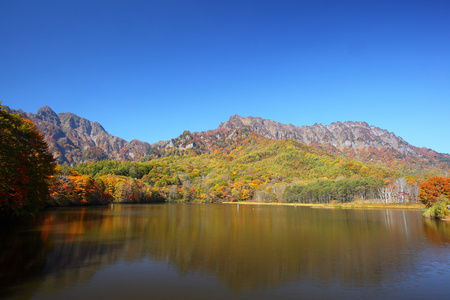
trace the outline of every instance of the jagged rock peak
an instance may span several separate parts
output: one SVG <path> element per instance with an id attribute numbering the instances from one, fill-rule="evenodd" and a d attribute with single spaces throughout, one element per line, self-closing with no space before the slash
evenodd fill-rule
<path id="1" fill-rule="evenodd" d="M 236 114 L 232 116 L 231 116 L 229 120 L 220 124 L 219 127 L 220 128 L 226 128 L 231 129 L 235 127 L 239 127 L 244 126 L 243 120 L 244 118 Z"/>
<path id="2" fill-rule="evenodd" d="M 237 120 L 241 120 L 244 118 L 242 117 L 237 114 L 236 114 L 232 116 L 231 116 L 229 120 L 230 121 Z"/>
<path id="3" fill-rule="evenodd" d="M 49 106 L 44 106 L 38 110 L 36 114 L 30 113 L 26 113 L 21 110 L 10 110 L 15 113 L 20 113 L 34 122 L 39 130 L 44 136 L 54 156 L 58 163 L 76 164 L 87 159 L 95 159 L 100 158 L 89 158 L 88 154 L 90 148 L 97 148 L 96 150 L 101 152 L 111 159 L 139 160 L 147 154 L 151 146 L 147 143 L 134 140 L 131 144 L 123 139 L 111 135 L 97 122 L 93 122 L 72 113 L 60 113 L 56 114 Z"/>
<path id="4" fill-rule="evenodd" d="M 269 119 L 264 119 L 260 117 L 254 117 L 250 116 L 246 117 L 242 117 L 236 114 L 235 114 L 226 122 L 220 124 L 218 128 L 237 129 L 235 128 L 248 127 L 254 129 L 258 128 L 267 124 L 281 124 Z"/>
<path id="5" fill-rule="evenodd" d="M 237 115 L 233 115 L 227 122 L 221 124 L 219 128 L 233 129 L 242 128 L 246 128 L 254 131 L 264 137 L 277 140 L 284 139 L 293 139 L 305 144 L 319 143 L 320 144 L 328 144 L 337 147 L 365 148 L 370 147 L 378 148 L 383 147 L 391 147 L 403 153 L 413 153 L 414 151 L 412 147 L 400 137 L 383 129 L 370 125 L 365 122 L 355 122 L 351 121 L 341 122 L 335 122 L 328 125 L 324 125 L 317 123 L 311 126 L 304 126 L 298 127 L 291 124 L 287 125 L 268 119 L 263 119 L 259 117 L 247 117 L 243 118 Z"/>
<path id="6" fill-rule="evenodd" d="M 66 128 L 68 126 L 73 129 L 81 128 L 83 130 L 89 133 L 90 135 L 91 130 L 92 130 L 94 134 L 98 134 L 103 133 L 108 134 L 107 132 L 100 123 L 88 120 L 77 115 L 72 113 L 59 113 L 58 115 L 64 127 L 65 124 Z"/>
<path id="7" fill-rule="evenodd" d="M 41 115 L 43 114 L 47 114 L 56 115 L 56 114 L 50 107 L 46 105 L 47 106 L 44 106 L 38 109 L 37 114 Z"/>
<path id="8" fill-rule="evenodd" d="M 48 106 L 44 106 L 44 107 L 39 108 L 36 114 L 36 117 L 41 120 L 44 121 L 49 122 L 51 123 L 59 126 L 60 124 L 60 120 L 57 114 Z"/>

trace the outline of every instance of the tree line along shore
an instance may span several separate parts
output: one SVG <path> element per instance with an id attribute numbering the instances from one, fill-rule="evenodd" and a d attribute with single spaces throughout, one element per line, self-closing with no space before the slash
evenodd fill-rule
<path id="1" fill-rule="evenodd" d="M 320 156 L 289 140 L 274 142 L 249 137 L 234 145 L 233 151 L 219 151 L 211 154 L 168 156 L 140 162 L 103 160 L 85 162 L 72 167 L 65 165 L 56 165 L 43 137 L 32 122 L 16 114 L 9 113 L 0 107 L 0 204 L 0 215 L 5 216 L 24 216 L 35 213 L 46 207 L 78 205 L 99 205 L 113 203 L 200 202 L 209 203 L 285 203 L 293 205 L 313 205 L 325 207 L 356 207 L 427 208 L 426 217 L 445 219 L 450 212 L 450 178 L 433 174 L 403 175 L 385 168 L 369 166 L 357 161 L 335 156 Z M 269 157 L 264 166 L 258 163 L 259 157 Z"/>

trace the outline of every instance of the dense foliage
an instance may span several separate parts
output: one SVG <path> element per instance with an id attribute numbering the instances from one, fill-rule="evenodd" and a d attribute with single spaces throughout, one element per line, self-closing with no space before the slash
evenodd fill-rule
<path id="1" fill-rule="evenodd" d="M 438 153 L 430 149 L 424 148 L 412 147 L 418 155 L 412 155 L 408 153 L 403 153 L 397 150 L 390 148 L 376 148 L 370 146 L 366 148 L 356 149 L 349 147 L 339 150 L 335 148 L 329 149 L 329 151 L 349 158 L 358 160 L 371 165 L 375 165 L 385 167 L 396 170 L 404 174 L 417 175 L 427 173 L 441 174 L 441 173 L 450 171 L 450 167 L 448 155 Z"/>
<path id="2" fill-rule="evenodd" d="M 442 195 L 450 199 L 450 177 L 434 176 L 420 185 L 420 190 L 419 197 L 424 204 L 428 207 L 430 207 L 437 202 L 438 198 Z"/>
<path id="3" fill-rule="evenodd" d="M 440 195 L 432 205 L 424 212 L 424 216 L 430 218 L 440 219 L 444 219 L 448 217 L 450 214 L 450 199 L 443 195 Z"/>
<path id="4" fill-rule="evenodd" d="M 37 130 L 35 126 L 30 120 L 22 118 L 20 115 L 9 113 L 0 106 L 0 210 L 0 214 L 4 216 L 19 215 L 34 213 L 43 207 L 49 195 L 49 181 L 54 172 L 54 160 L 48 149 L 43 137 Z"/>
<path id="5" fill-rule="evenodd" d="M 323 180 L 314 182 L 304 185 L 297 185 L 289 187 L 285 190 L 284 196 L 287 202 L 318 203 L 328 203 L 334 200 L 342 203 L 354 201 L 356 199 L 366 200 L 367 199 L 374 199 L 378 197 L 379 189 L 384 186 L 383 180 L 370 177 L 365 178 L 333 181 L 325 181 Z"/>
<path id="6" fill-rule="evenodd" d="M 162 198 L 168 201 L 191 201 L 214 202 L 251 200 L 268 202 L 272 201 L 325 202 L 335 201 L 348 202 L 358 199 L 364 200 L 385 197 L 384 203 L 400 202 L 404 203 L 416 199 L 417 192 L 413 187 L 417 186 L 414 181 L 409 182 L 405 179 L 386 180 L 399 174 L 389 169 L 367 165 L 361 162 L 330 154 L 323 150 L 308 146 L 292 140 L 276 141 L 262 138 L 257 135 L 248 134 L 243 138 L 229 144 L 229 147 L 221 147 L 218 139 L 214 145 L 214 150 L 207 154 L 198 155 L 195 146 L 187 148 L 175 156 L 156 158 L 144 162 L 116 161 L 105 160 L 80 164 L 74 169 L 81 174 L 102 180 L 109 189 L 114 201 L 155 201 Z M 142 192 L 132 192 L 130 197 L 120 197 L 114 189 L 119 180 L 130 186 L 126 190 L 131 191 L 132 181 L 141 186 L 140 190 L 146 190 L 152 196 L 142 197 Z M 193 141 L 189 137 L 186 132 L 186 141 Z"/>
<path id="7" fill-rule="evenodd" d="M 274 201 L 311 203 L 348 202 L 359 200 L 368 200 L 386 203 L 405 203 L 417 200 L 418 182 L 425 181 L 419 176 L 401 178 L 398 169 L 365 163 L 326 149 L 313 145 L 309 146 L 293 140 L 273 140 L 265 138 L 249 130 L 236 130 L 232 132 L 222 129 L 200 134 L 192 134 L 186 131 L 178 138 L 171 141 L 166 147 L 154 148 L 139 162 L 122 160 L 108 160 L 106 152 L 99 147 L 85 148 L 83 154 L 84 162 L 72 168 L 61 164 L 55 172 L 51 157 L 41 136 L 31 122 L 2 111 L 2 148 L 1 167 L 10 170 L 2 174 L 1 192 L 10 197 L 2 197 L 2 209 L 20 212 L 20 206 L 26 211 L 35 211 L 41 207 L 46 199 L 47 206 L 86 205 L 106 204 L 111 202 L 132 203 L 167 201 L 206 202 L 241 201 L 248 200 L 270 202 Z M 422 188 L 422 199 L 432 200 L 434 196 L 424 195 L 426 188 L 430 183 Z M 364 160 L 369 160 L 377 153 L 374 149 Z M 21 138 L 13 138 L 16 131 L 24 134 Z M 26 194 L 32 192 L 39 197 L 31 198 Z M 13 131 L 14 126 L 22 129 Z M 30 170 L 32 175 L 24 176 Z"/>

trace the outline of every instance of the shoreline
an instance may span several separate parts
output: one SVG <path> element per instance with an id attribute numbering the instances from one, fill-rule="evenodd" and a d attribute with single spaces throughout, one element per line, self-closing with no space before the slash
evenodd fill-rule
<path id="1" fill-rule="evenodd" d="M 425 206 L 422 204 L 385 204 L 363 203 L 340 203 L 336 204 L 324 203 L 293 203 L 271 202 L 266 203 L 264 202 L 259 202 L 243 201 L 241 202 L 222 202 L 222 204 L 231 204 L 254 205 L 258 205 L 281 206 L 298 206 L 316 208 L 335 209 L 351 209 L 355 208 L 362 209 L 401 209 L 416 210 L 421 211 L 425 209 Z"/>

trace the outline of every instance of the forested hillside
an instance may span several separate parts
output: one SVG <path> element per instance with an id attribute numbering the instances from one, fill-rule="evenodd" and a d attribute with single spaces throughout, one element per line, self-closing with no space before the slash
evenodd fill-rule
<path id="1" fill-rule="evenodd" d="M 444 174 L 450 171 L 450 155 L 436 152 L 431 149 L 415 147 L 393 133 L 368 124 L 364 122 L 336 122 L 326 126 L 319 124 L 298 127 L 291 124 L 287 125 L 270 120 L 260 118 L 233 116 L 226 122 L 220 124 L 218 128 L 203 132 L 193 132 L 185 131 L 177 138 L 152 144 L 136 140 L 129 142 L 109 134 L 99 123 L 93 122 L 70 113 L 62 113 L 56 114 L 50 107 L 46 106 L 38 110 L 36 114 L 13 110 L 6 107 L 9 111 L 19 113 L 33 121 L 44 136 L 54 156 L 58 163 L 73 165 L 82 162 L 89 162 L 107 159 L 114 159 L 134 161 L 143 161 L 157 158 L 190 154 L 210 154 L 223 149 L 233 149 L 238 142 L 245 139 L 251 134 L 253 138 L 258 137 L 279 141 L 290 139 L 309 146 L 308 151 L 312 153 L 317 150 L 333 155 L 341 156 L 363 162 L 369 165 L 388 168 L 404 174 L 421 174 L 425 173 Z"/>
<path id="2" fill-rule="evenodd" d="M 399 173 L 386 168 L 372 166 L 350 159 L 327 153 L 326 151 L 311 147 L 292 140 L 277 141 L 261 137 L 250 132 L 245 139 L 237 140 L 228 148 L 216 148 L 213 153 L 197 155 L 193 150 L 184 155 L 155 158 L 147 162 L 103 161 L 79 164 L 75 169 L 79 173 L 97 178 L 116 198 L 133 202 L 139 197 L 131 196 L 133 190 L 141 195 L 145 190 L 152 200 L 164 199 L 168 201 L 194 201 L 213 202 L 250 200 L 261 201 L 277 201 L 326 202 L 331 199 L 343 202 L 353 201 L 358 197 L 362 200 L 379 198 L 380 192 L 384 187 L 390 186 L 389 179 L 397 177 Z M 296 198 L 290 186 L 310 186 L 319 183 L 328 186 L 329 198 L 311 196 L 307 199 Z M 404 201 L 415 200 L 417 193 L 411 189 L 409 197 L 404 197 Z M 331 198 L 334 192 L 333 188 L 340 191 L 339 197 Z M 385 201 L 396 201 L 394 193 Z M 339 182 L 339 186 L 331 187 L 332 182 Z M 417 186 L 413 180 L 408 184 Z"/>
<path id="3" fill-rule="evenodd" d="M 229 121 L 221 124 L 218 129 L 193 133 L 186 131 L 176 138 L 151 145 L 136 140 L 129 143 L 122 139 L 109 135 L 100 124 L 79 117 L 70 113 L 57 114 L 48 107 L 43 107 L 35 114 L 18 111 L 24 116 L 32 119 L 43 134 L 55 158 L 60 165 L 52 181 L 49 205 L 68 205 L 101 204 L 112 202 L 196 201 L 207 202 L 240 201 L 249 200 L 257 201 L 315 202 L 349 202 L 357 200 L 368 200 L 385 203 L 407 203 L 418 201 L 419 184 L 434 175 L 445 175 L 449 170 L 450 155 L 438 153 L 430 149 L 414 147 L 393 133 L 361 122 L 338 122 L 327 126 L 319 125 L 297 127 L 259 118 L 233 116 Z"/>

